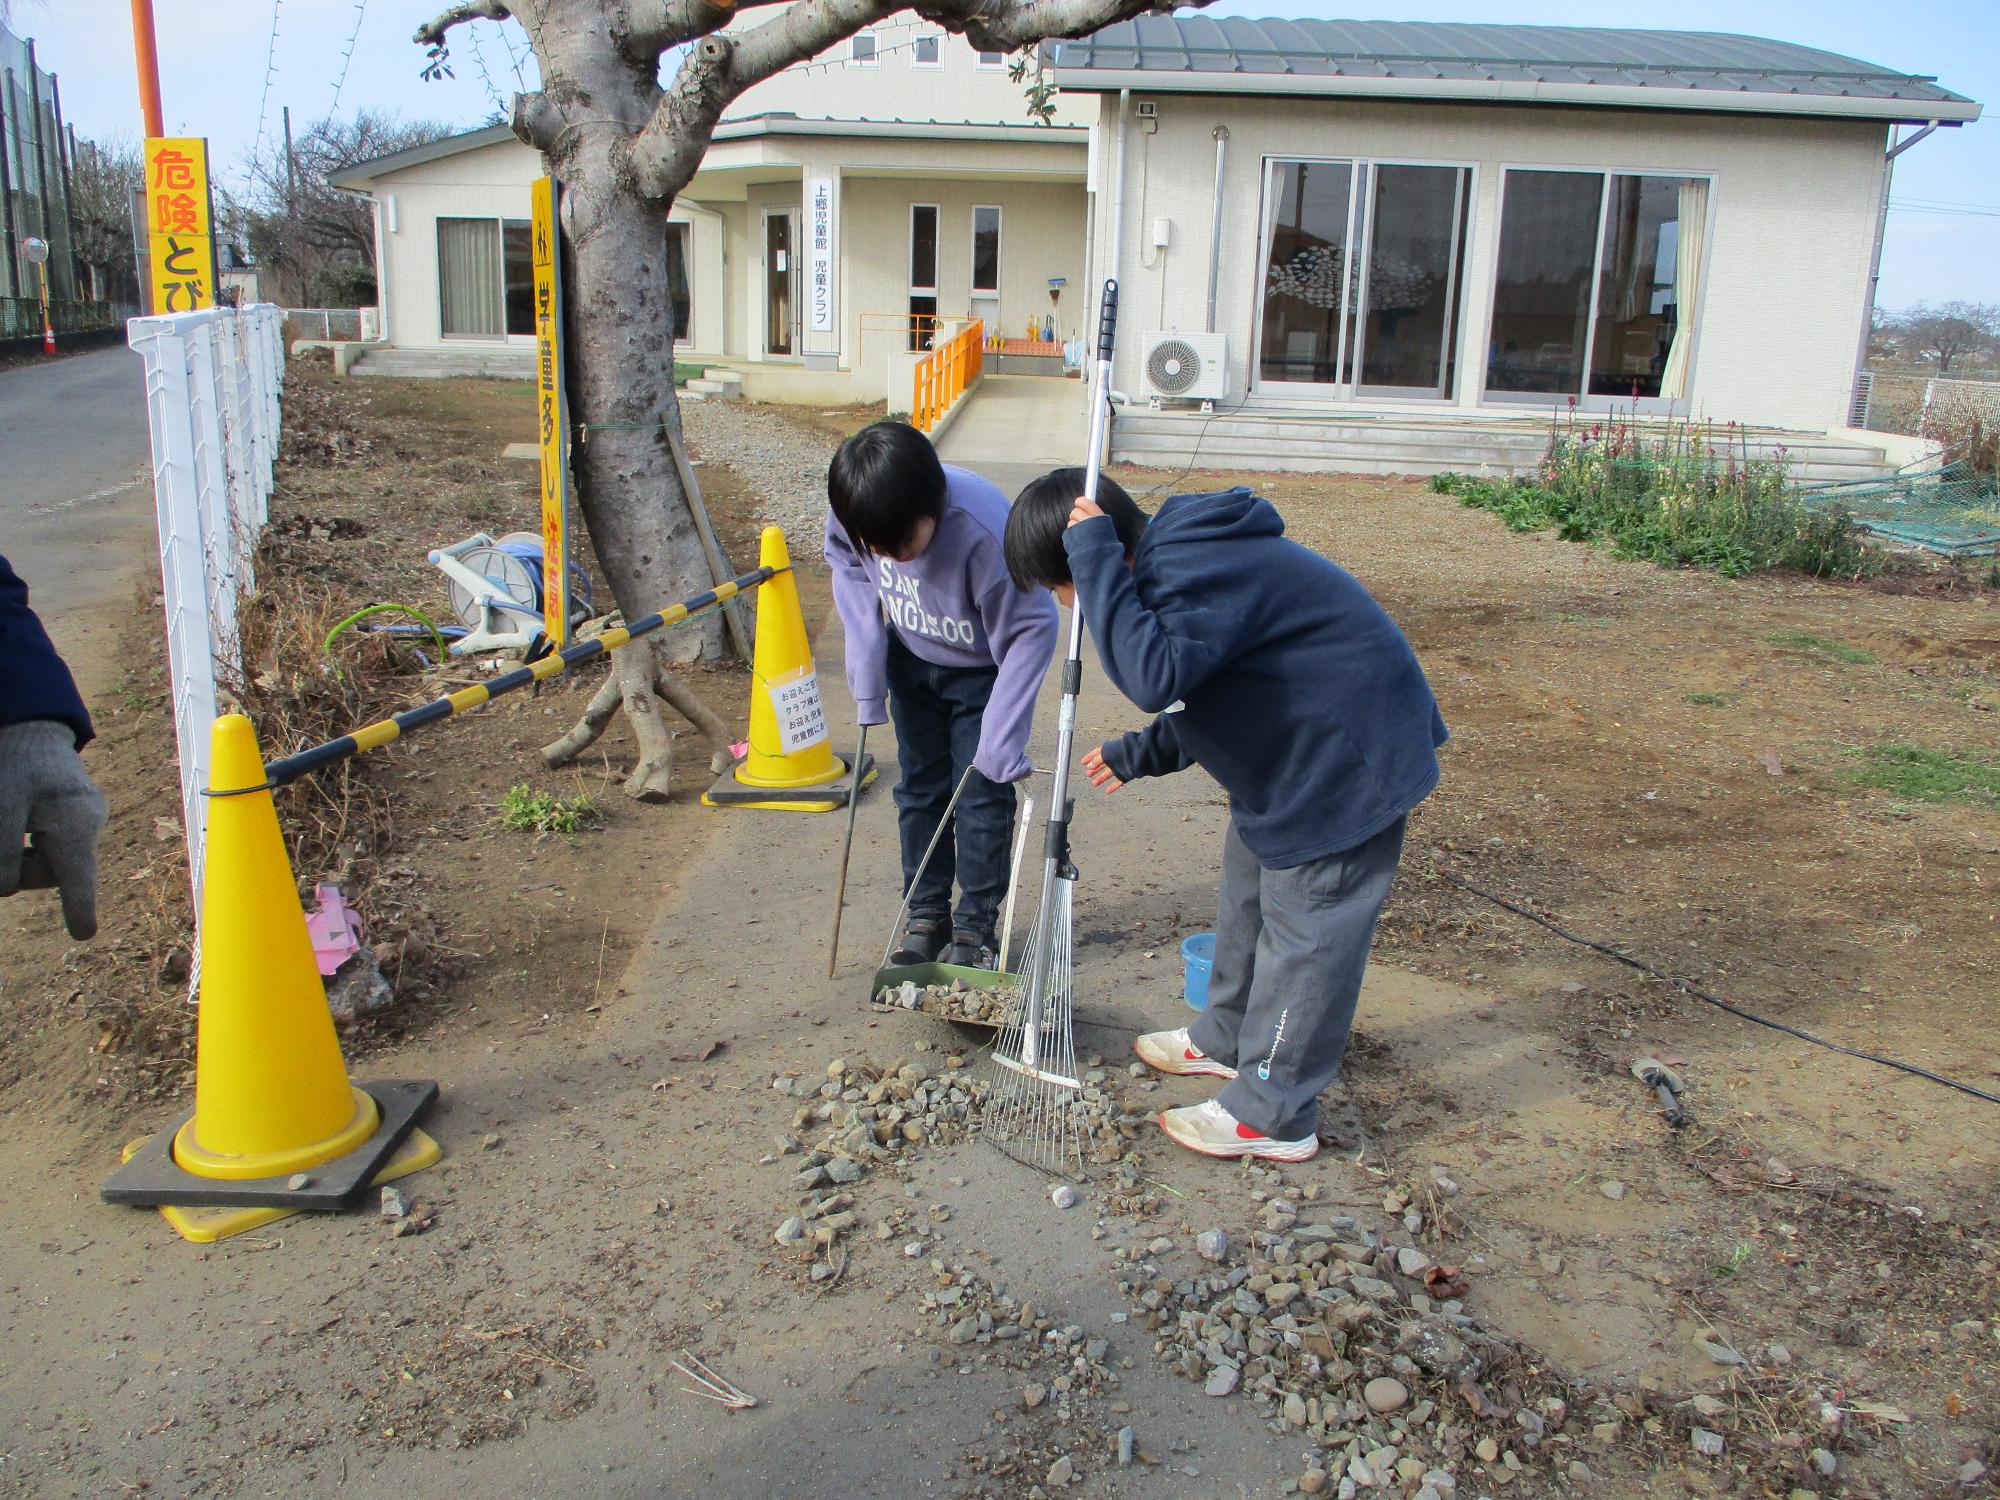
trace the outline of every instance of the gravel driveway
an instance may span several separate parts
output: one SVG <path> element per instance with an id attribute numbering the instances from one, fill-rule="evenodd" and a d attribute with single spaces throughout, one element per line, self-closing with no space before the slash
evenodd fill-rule
<path id="1" fill-rule="evenodd" d="M 705 463 L 725 464 L 763 497 L 762 518 L 783 528 L 789 538 L 811 538 L 816 552 L 826 513 L 825 472 L 834 447 L 824 437 L 796 425 L 772 409 L 721 402 L 687 403 L 681 406 L 682 425 L 693 455 Z"/>

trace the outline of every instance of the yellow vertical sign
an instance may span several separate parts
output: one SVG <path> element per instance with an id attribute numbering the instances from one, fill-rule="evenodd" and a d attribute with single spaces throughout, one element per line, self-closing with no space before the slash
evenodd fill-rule
<path id="1" fill-rule="evenodd" d="M 557 188 L 552 176 L 536 178 L 531 189 L 531 239 L 535 307 L 537 431 L 540 451 L 544 631 L 553 650 L 565 646 L 568 632 L 567 421 L 561 340 L 562 302 L 557 213 Z"/>
<path id="2" fill-rule="evenodd" d="M 148 237 L 148 257 L 153 310 L 158 313 L 186 312 L 215 306 L 216 274 L 206 143 L 202 138 L 149 137 L 144 141 L 145 175 L 144 198 Z"/>

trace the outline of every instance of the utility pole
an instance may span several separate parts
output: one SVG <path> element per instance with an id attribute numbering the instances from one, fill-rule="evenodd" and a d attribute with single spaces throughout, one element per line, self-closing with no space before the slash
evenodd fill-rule
<path id="1" fill-rule="evenodd" d="M 138 90 L 145 138 L 157 138 L 165 136 L 152 0 L 130 0 Z M 153 312 L 150 275 L 148 271 L 150 250 L 147 220 L 142 208 L 145 198 L 146 185 L 143 181 L 133 195 L 132 208 L 134 259 L 138 301 L 142 311 Z"/>
<path id="2" fill-rule="evenodd" d="M 39 237 L 46 241 L 53 238 L 50 215 L 49 177 L 46 160 L 42 104 L 34 39 L 26 41 L 26 68 L 32 127 L 30 146 L 33 155 L 36 198 L 39 208 Z M 28 187 L 24 179 L 23 190 Z"/>
<path id="3" fill-rule="evenodd" d="M 294 151 L 289 106 L 284 106 L 282 110 L 287 186 L 287 212 L 288 218 L 296 214 L 296 175 Z"/>
<path id="4" fill-rule="evenodd" d="M 148 138 L 165 136 L 152 5 L 152 0 L 130 0 L 140 101 L 145 134 Z"/>
<path id="5" fill-rule="evenodd" d="M 76 230 L 71 183 L 70 154 L 67 148 L 68 134 L 62 114 L 58 76 L 51 72 L 51 110 L 54 127 L 54 152 L 57 174 L 60 181 L 65 228 L 64 249 L 70 298 L 78 297 L 76 265 Z"/>
<path id="6" fill-rule="evenodd" d="M 14 194 L 12 190 L 10 160 L 13 153 L 5 143 L 10 124 L 6 114 L 6 102 L 14 97 L 13 73 L 11 69 L 4 74 L 4 87 L 0 87 L 0 213 L 4 213 L 5 243 L 0 248 L 5 252 L 11 296 L 18 298 L 23 294 L 17 246 L 19 242 L 16 222 Z"/>

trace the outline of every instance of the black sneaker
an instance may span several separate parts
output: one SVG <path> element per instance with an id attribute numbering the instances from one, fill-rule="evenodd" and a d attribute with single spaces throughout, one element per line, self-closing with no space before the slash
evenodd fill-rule
<path id="1" fill-rule="evenodd" d="M 903 945 L 891 954 L 890 963 L 894 966 L 912 966 L 935 962 L 947 947 L 949 926 L 945 917 L 916 916 L 909 919 L 905 927 Z"/>
<path id="2" fill-rule="evenodd" d="M 993 970 L 997 965 L 997 947 L 992 933 L 983 934 L 955 928 L 950 945 L 943 952 L 943 962 L 955 966 Z"/>

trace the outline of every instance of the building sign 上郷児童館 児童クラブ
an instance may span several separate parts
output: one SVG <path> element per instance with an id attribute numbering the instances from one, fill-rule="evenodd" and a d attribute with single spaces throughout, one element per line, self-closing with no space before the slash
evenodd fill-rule
<path id="1" fill-rule="evenodd" d="M 833 283 L 834 186 L 832 178 L 812 178 L 807 185 L 808 235 L 808 271 L 807 304 L 809 312 L 808 327 L 813 332 L 828 332 L 834 328 Z"/>

